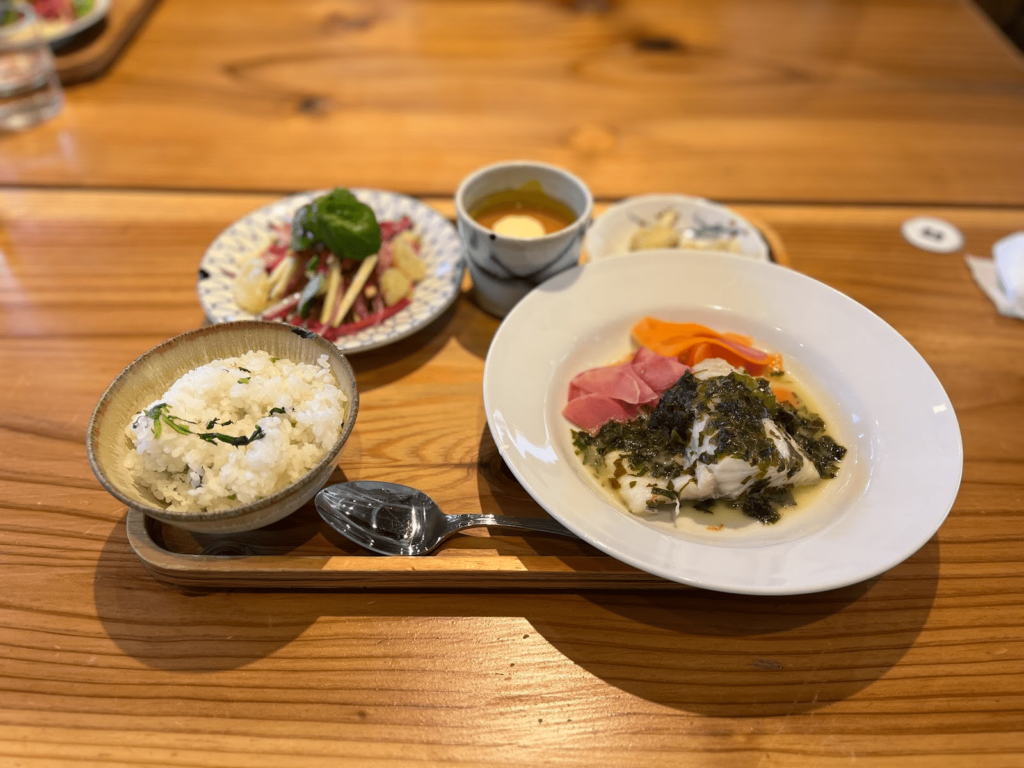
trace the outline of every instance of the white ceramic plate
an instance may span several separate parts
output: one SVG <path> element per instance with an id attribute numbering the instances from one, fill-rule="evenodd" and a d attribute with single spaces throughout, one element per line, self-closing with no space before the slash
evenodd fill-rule
<path id="1" fill-rule="evenodd" d="M 486 360 L 483 391 L 489 427 L 503 457 L 523 486 L 550 514 L 600 550 L 647 572 L 694 586 L 744 594 L 800 594 L 837 588 L 873 577 L 903 561 L 927 542 L 944 520 L 957 495 L 962 469 L 962 441 L 953 407 L 931 369 L 907 341 L 869 310 L 820 282 L 778 266 L 720 253 L 651 251 L 574 268 L 547 281 L 525 297 L 504 320 L 493 341 Z M 571 444 L 570 423 L 561 416 L 571 377 L 587 368 L 608 364 L 630 351 L 630 327 L 645 314 L 673 321 L 695 321 L 719 330 L 748 334 L 764 348 L 783 353 L 787 370 L 803 383 L 817 403 L 832 435 L 849 449 L 837 476 L 770 527 L 751 520 L 713 532 L 715 517 L 681 518 L 684 524 L 644 520 L 616 507 L 581 467 Z"/>
<path id="2" fill-rule="evenodd" d="M 445 311 L 459 295 L 464 267 L 461 242 L 453 225 L 433 209 L 414 198 L 391 192 L 352 188 L 353 195 L 373 209 L 379 221 L 395 220 L 408 215 L 413 222 L 413 231 L 422 238 L 421 258 L 427 263 L 427 277 L 416 285 L 410 305 L 382 323 L 338 339 L 335 343 L 342 352 L 350 354 L 381 347 L 408 336 L 427 325 Z M 270 227 L 271 223 L 290 223 L 297 209 L 327 191 L 296 194 L 279 200 L 247 215 L 230 226 L 213 241 L 201 259 L 197 289 L 200 302 L 208 318 L 215 323 L 252 319 L 256 316 L 238 307 L 233 295 L 233 285 L 239 266 L 253 255 L 262 252 L 271 241 Z"/>
<path id="3" fill-rule="evenodd" d="M 596 219 L 588 231 L 585 241 L 585 248 L 590 259 L 596 261 L 611 257 L 637 254 L 629 250 L 630 241 L 642 222 L 652 222 L 662 211 L 673 210 L 678 217 L 674 228 L 681 233 L 689 232 L 696 237 L 700 249 L 723 250 L 760 261 L 771 261 L 770 249 L 759 230 L 733 210 L 702 198 L 680 195 L 652 194 L 625 199 L 612 206 Z M 721 228 L 719 237 L 715 237 L 716 228 Z"/>
<path id="4" fill-rule="evenodd" d="M 108 15 L 111 0 L 95 0 L 90 11 L 70 22 L 60 20 L 50 21 L 39 17 L 39 27 L 41 36 L 50 44 L 55 46 L 61 44 L 98 23 Z"/>

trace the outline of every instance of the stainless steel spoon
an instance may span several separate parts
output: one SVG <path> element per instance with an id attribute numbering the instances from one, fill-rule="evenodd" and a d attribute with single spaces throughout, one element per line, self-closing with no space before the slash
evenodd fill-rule
<path id="1" fill-rule="evenodd" d="M 361 546 L 383 555 L 425 555 L 457 531 L 473 526 L 498 526 L 576 537 L 573 533 L 553 520 L 522 518 L 484 514 L 446 515 L 429 496 L 419 491 L 403 485 L 373 481 L 354 481 L 327 486 L 316 495 L 315 505 L 320 515 L 333 529 Z"/>

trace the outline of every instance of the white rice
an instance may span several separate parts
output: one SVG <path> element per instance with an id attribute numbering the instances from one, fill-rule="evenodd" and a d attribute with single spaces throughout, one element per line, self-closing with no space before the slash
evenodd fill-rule
<path id="1" fill-rule="evenodd" d="M 347 416 L 348 398 L 338 385 L 325 354 L 313 365 L 273 358 L 264 351 L 251 351 L 239 357 L 216 360 L 186 373 L 161 397 L 137 415 L 125 429 L 136 448 L 124 462 L 136 480 L 174 511 L 220 510 L 248 503 L 270 496 L 300 478 L 321 460 L 337 439 Z M 258 428 L 264 434 L 245 445 L 233 445 L 218 439 L 202 439 L 199 434 L 219 433 L 233 437 L 252 437 Z M 189 434 L 178 433 L 172 423 L 189 430 Z M 284 409 L 285 413 L 269 413 L 274 408 Z"/>

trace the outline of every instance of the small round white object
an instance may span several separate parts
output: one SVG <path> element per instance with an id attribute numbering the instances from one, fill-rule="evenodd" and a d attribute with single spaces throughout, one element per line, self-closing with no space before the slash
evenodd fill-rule
<path id="1" fill-rule="evenodd" d="M 914 217 L 903 222 L 901 229 L 903 235 L 908 242 L 914 246 L 923 250 L 936 253 L 952 253 L 961 249 L 964 244 L 964 237 L 957 227 L 941 219 L 930 217 Z"/>
<path id="2" fill-rule="evenodd" d="M 495 233 L 507 237 L 529 239 L 541 237 L 546 234 L 542 223 L 532 216 L 514 214 L 504 216 L 495 222 L 492 228 Z"/>

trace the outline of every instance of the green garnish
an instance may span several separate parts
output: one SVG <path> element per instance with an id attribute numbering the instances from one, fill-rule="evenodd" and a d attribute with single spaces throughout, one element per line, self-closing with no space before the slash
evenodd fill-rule
<path id="1" fill-rule="evenodd" d="M 169 407 L 166 403 L 160 403 L 143 412 L 146 416 L 154 421 L 153 432 L 155 438 L 159 438 L 162 431 L 162 419 L 163 411 Z"/>
<path id="2" fill-rule="evenodd" d="M 693 440 L 699 444 L 712 437 L 713 452 L 706 451 L 695 458 L 698 463 L 712 465 L 730 456 L 758 468 L 755 478 L 739 497 L 722 501 L 767 524 L 779 520 L 778 508 L 795 504 L 790 488 L 769 487 L 765 477 L 772 468 L 790 478 L 799 472 L 805 460 L 794 449 L 787 458 L 763 428 L 765 418 L 774 421 L 784 432 L 783 437 L 795 442 L 807 455 L 822 478 L 834 477 L 847 450 L 826 434 L 823 419 L 805 409 L 777 401 L 767 380 L 736 372 L 701 380 L 688 372 L 662 396 L 656 409 L 641 408 L 640 415 L 630 423 L 608 422 L 595 435 L 573 430 L 573 445 L 585 464 L 603 473 L 607 454 L 615 450 L 622 453 L 609 484 L 616 487 L 626 465 L 630 474 L 670 479 L 693 473 L 693 468 L 684 469 L 676 459 Z M 678 501 L 678 493 L 669 487 L 653 486 L 649 506 Z M 711 511 L 706 501 L 695 505 L 700 511 Z M 698 422 L 702 424 L 699 435 L 692 434 Z"/>
<path id="3" fill-rule="evenodd" d="M 251 372 L 249 369 L 239 366 L 238 365 L 238 370 L 251 374 Z"/>
<path id="4" fill-rule="evenodd" d="M 271 357 L 270 360 L 271 363 L 276 363 L 280 358 L 275 357 Z"/>
<path id="5" fill-rule="evenodd" d="M 173 415 L 168 412 L 169 406 L 165 403 L 160 403 L 144 411 L 145 415 L 154 421 L 153 432 L 155 438 L 159 438 L 162 432 L 162 424 L 166 424 L 172 429 L 182 435 L 193 434 L 205 441 L 210 442 L 220 441 L 237 447 L 246 445 L 265 436 L 265 432 L 258 425 L 250 436 L 233 436 L 222 433 L 209 432 L 201 433 L 192 432 L 186 425 L 195 423 Z M 216 417 L 206 425 L 210 430 L 217 421 Z M 231 425 L 232 421 L 223 422 L 222 426 Z"/>
<path id="6" fill-rule="evenodd" d="M 244 378 L 240 378 L 237 383 L 242 384 L 248 384 L 250 380 L 249 376 Z"/>
<path id="7" fill-rule="evenodd" d="M 270 410 L 268 415 L 281 414 L 285 414 L 286 410 L 284 408 L 276 407 Z"/>
<path id="8" fill-rule="evenodd" d="M 144 411 L 144 414 L 148 417 L 152 419 L 156 419 L 165 409 L 169 407 L 166 403 L 158 403 L 158 404 L 149 409 Z"/>
<path id="9" fill-rule="evenodd" d="M 344 188 L 338 188 L 300 208 L 295 214 L 292 225 L 291 248 L 296 251 L 304 251 L 321 244 L 339 257 L 360 260 L 377 253 L 381 245 L 380 229 L 373 210 Z"/>
<path id="10" fill-rule="evenodd" d="M 726 500 L 729 506 L 741 509 L 746 515 L 757 519 L 764 523 L 775 523 L 781 518 L 777 510 L 782 507 L 794 506 L 796 502 L 789 487 L 768 487 L 768 480 L 756 480 L 748 490 L 735 499 Z"/>
<path id="11" fill-rule="evenodd" d="M 191 430 L 182 423 L 183 420 L 168 414 L 164 414 L 162 418 L 167 425 L 180 434 L 191 434 Z"/>
<path id="12" fill-rule="evenodd" d="M 208 442 L 213 442 L 218 440 L 236 447 L 243 446 L 262 438 L 266 435 L 258 424 L 251 436 L 232 436 L 220 433 L 204 433 L 197 435 L 202 439 Z"/>

